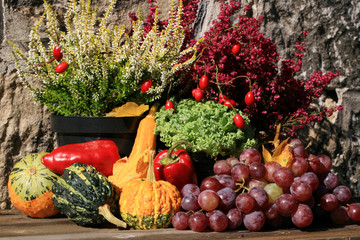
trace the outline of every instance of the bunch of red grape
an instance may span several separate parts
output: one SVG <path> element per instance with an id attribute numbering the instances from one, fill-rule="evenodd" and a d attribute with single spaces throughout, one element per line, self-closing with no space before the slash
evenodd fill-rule
<path id="1" fill-rule="evenodd" d="M 307 154 L 304 146 L 299 139 L 291 139 L 289 143 L 293 157 L 293 163 L 291 168 L 282 167 L 279 163 L 274 161 L 263 164 L 260 152 L 255 149 L 248 149 L 243 151 L 239 158 L 230 158 L 218 161 L 214 164 L 213 169 L 216 175 L 205 178 L 201 183 L 200 187 L 194 184 L 187 184 L 181 189 L 182 200 L 181 204 L 183 211 L 176 213 L 172 220 L 172 224 L 175 229 L 182 230 L 190 228 L 191 230 L 201 232 L 208 228 L 219 232 L 228 229 L 236 229 L 243 225 L 247 229 L 251 231 L 260 231 L 265 224 L 273 228 L 280 228 L 286 223 L 290 222 L 297 227 L 302 228 L 309 226 L 315 217 L 330 219 L 336 224 L 347 224 L 351 220 L 360 225 L 360 204 L 354 202 L 349 188 L 343 185 L 339 185 L 339 181 L 336 175 L 330 172 L 332 165 L 331 159 L 325 155 Z"/>

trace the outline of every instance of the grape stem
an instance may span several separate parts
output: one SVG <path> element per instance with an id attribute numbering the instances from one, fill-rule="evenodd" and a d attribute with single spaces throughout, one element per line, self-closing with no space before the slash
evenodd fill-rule
<path id="1" fill-rule="evenodd" d="M 246 179 L 242 178 L 243 179 L 242 183 L 236 183 L 237 188 L 238 187 L 235 191 L 236 192 L 240 192 L 238 191 L 242 190 L 242 193 L 246 191 L 246 190 L 250 190 L 249 189 L 245 187 L 245 180 Z"/>

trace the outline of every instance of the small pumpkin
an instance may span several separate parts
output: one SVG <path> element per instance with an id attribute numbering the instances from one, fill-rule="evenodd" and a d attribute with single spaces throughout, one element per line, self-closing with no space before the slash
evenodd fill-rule
<path id="1" fill-rule="evenodd" d="M 55 215 L 60 212 L 55 207 L 52 198 L 53 193 L 51 189 L 54 183 L 59 177 L 43 165 L 41 161 L 42 156 L 47 154 L 45 151 L 40 153 L 33 153 L 26 156 L 15 164 L 9 176 L 8 189 L 11 202 L 16 208 L 24 214 L 36 218 L 43 218 Z"/>
<path id="2" fill-rule="evenodd" d="M 170 183 L 162 180 L 156 182 L 153 167 L 153 162 L 155 151 L 152 151 L 150 163 L 148 171 L 147 178 L 136 178 L 131 180 L 125 184 L 122 190 L 119 203 L 120 207 L 120 212 L 123 219 L 129 226 L 138 229 L 146 229 L 165 228 L 169 226 L 176 212 L 180 211 L 181 205 L 181 199 L 180 194 L 176 187 Z"/>
<path id="3" fill-rule="evenodd" d="M 101 172 L 97 171 L 93 166 L 80 163 L 73 163 L 70 167 L 66 168 L 61 178 L 55 182 L 52 189 L 54 194 L 53 197 L 55 207 L 63 214 L 80 226 L 89 226 L 102 224 L 106 222 L 106 220 L 122 228 L 126 228 L 126 223 L 120 220 L 113 215 L 113 213 L 118 213 L 118 204 L 119 196 L 116 189 Z"/>

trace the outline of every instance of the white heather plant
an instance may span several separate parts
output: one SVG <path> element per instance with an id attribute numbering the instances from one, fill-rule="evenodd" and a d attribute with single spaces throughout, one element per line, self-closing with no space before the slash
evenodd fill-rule
<path id="1" fill-rule="evenodd" d="M 59 115 L 70 116 L 102 116 L 113 108 L 129 101 L 134 101 L 138 103 L 150 103 L 165 96 L 171 87 L 180 82 L 179 72 L 188 69 L 196 59 L 196 46 L 183 50 L 184 31 L 181 25 L 182 3 L 176 6 L 172 0 L 168 23 L 164 30 L 159 32 L 157 14 L 155 18 L 154 26 L 147 34 L 144 30 L 144 24 L 140 10 L 138 20 L 133 23 L 131 34 L 127 33 L 125 26 L 114 26 L 110 29 L 108 21 L 116 1 L 111 0 L 105 14 L 97 19 L 97 8 L 91 8 L 91 0 L 86 1 L 69 0 L 65 19 L 66 31 L 61 31 L 57 20 L 56 13 L 46 1 L 44 1 L 45 10 L 43 16 L 35 25 L 30 34 L 29 52 L 25 54 L 11 42 L 19 77 L 31 93 L 35 101 L 47 106 L 49 110 Z M 60 62 L 67 62 L 69 67 L 64 73 L 56 73 L 55 68 L 59 63 L 53 56 L 53 50 L 56 46 L 60 47 L 63 57 Z M 152 87 L 144 94 L 140 90 L 141 84 L 148 79 L 152 79 Z M 45 26 L 49 41 L 45 44 L 39 33 L 41 28 Z M 185 55 L 187 60 L 183 61 Z"/>

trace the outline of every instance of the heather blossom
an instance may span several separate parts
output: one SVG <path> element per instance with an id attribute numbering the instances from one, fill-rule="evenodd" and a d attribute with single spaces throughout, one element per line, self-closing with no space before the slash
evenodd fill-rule
<path id="1" fill-rule="evenodd" d="M 26 54 L 13 44 L 15 61 L 20 79 L 30 91 L 35 101 L 46 106 L 54 113 L 67 116 L 103 116 L 113 108 L 130 100 L 139 103 L 151 103 L 167 97 L 168 89 L 179 84 L 182 78 L 178 73 L 190 68 L 196 57 L 196 44 L 184 46 L 187 36 L 182 22 L 183 10 L 181 2 L 170 1 L 170 8 L 169 17 L 165 23 L 158 20 L 158 11 L 153 7 L 147 20 L 152 24 L 148 24 L 144 20 L 140 11 L 132 23 L 130 32 L 124 25 L 118 25 L 111 27 L 108 21 L 117 0 L 111 0 L 104 16 L 97 18 L 97 8 L 91 8 L 91 0 L 83 1 L 70 0 L 64 20 L 66 31 L 60 29 L 56 13 L 46 1 L 44 2 L 45 10 L 44 14 L 31 31 L 30 37 L 29 52 Z M 59 60 L 68 63 L 68 69 L 60 73 L 55 71 Z M 40 31 L 44 25 L 49 39 L 48 47 L 42 40 Z M 52 50 L 56 47 L 60 47 L 63 57 L 55 61 Z M 144 93 L 141 88 L 142 84 L 151 80 L 151 85 Z"/>

